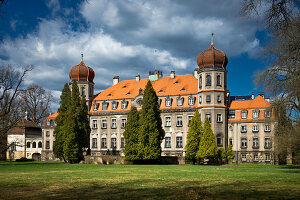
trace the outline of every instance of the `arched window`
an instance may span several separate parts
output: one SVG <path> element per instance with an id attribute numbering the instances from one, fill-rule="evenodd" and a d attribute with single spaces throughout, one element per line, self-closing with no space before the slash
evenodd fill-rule
<path id="1" fill-rule="evenodd" d="M 81 87 L 81 95 L 84 96 L 85 94 L 85 87 Z"/>
<path id="2" fill-rule="evenodd" d="M 217 86 L 221 86 L 221 76 L 219 75 L 217 75 Z"/>
<path id="3" fill-rule="evenodd" d="M 202 86 L 202 75 L 200 75 L 199 78 L 199 87 L 201 90 Z"/>
<path id="4" fill-rule="evenodd" d="M 36 148 L 36 142 L 33 142 L 32 144 L 32 148 Z"/>
<path id="5" fill-rule="evenodd" d="M 27 148 L 30 148 L 30 144 L 31 146 L 30 142 L 27 142 Z"/>
<path id="6" fill-rule="evenodd" d="M 211 86 L 211 75 L 206 75 L 206 86 Z"/>
<path id="7" fill-rule="evenodd" d="M 38 142 L 38 148 L 42 148 L 42 142 Z"/>

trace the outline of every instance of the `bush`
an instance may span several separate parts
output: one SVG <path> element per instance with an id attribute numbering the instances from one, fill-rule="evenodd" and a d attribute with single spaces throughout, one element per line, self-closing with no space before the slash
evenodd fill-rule
<path id="1" fill-rule="evenodd" d="M 16 162 L 31 162 L 35 160 L 31 159 L 28 159 L 24 157 L 23 157 L 19 159 L 16 159 Z"/>

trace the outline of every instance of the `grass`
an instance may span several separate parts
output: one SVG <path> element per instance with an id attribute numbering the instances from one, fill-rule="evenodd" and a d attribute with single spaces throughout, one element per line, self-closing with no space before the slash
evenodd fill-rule
<path id="1" fill-rule="evenodd" d="M 71 165 L 62 163 L 50 162 L 27 162 L 23 163 L 9 162 L 0 162 L 0 189 L 1 187 L 0 199 L 300 199 L 300 169 L 278 166 L 254 165 L 244 165 L 204 166 L 182 165 L 97 165 L 77 164 Z"/>

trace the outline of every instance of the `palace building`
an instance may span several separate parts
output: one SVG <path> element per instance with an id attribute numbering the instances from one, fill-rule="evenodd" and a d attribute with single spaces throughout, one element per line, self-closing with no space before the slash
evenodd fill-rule
<path id="1" fill-rule="evenodd" d="M 135 79 L 119 81 L 119 76 L 113 77 L 113 85 L 97 95 L 93 95 L 94 87 L 93 81 L 95 74 L 92 68 L 85 65 L 83 61 L 71 68 L 69 75 L 71 81 L 77 80 L 80 94 L 88 97 L 89 114 L 91 131 L 90 142 L 91 156 L 98 157 L 114 152 L 119 155 L 123 155 L 122 151 L 125 145 L 123 134 L 128 113 L 133 105 L 141 110 L 143 99 L 143 91 L 149 79 L 151 81 L 159 100 L 162 121 L 165 132 L 165 137 L 162 143 L 162 155 L 185 157 L 185 145 L 190 122 L 196 110 L 198 110 L 202 121 L 209 117 L 212 129 L 216 137 L 217 146 L 226 148 L 231 144 L 236 155 L 234 162 L 245 163 L 274 163 L 272 140 L 275 122 L 274 113 L 271 112 L 269 100 L 262 95 L 231 96 L 227 89 L 227 70 L 228 58 L 224 52 L 215 48 L 213 43 L 208 49 L 200 53 L 197 58 L 198 68 L 194 69 L 192 74 L 184 75 L 177 75 L 172 70 L 168 76 L 163 76 L 162 72 L 157 70 L 149 72 L 149 78 L 141 79 L 138 74 Z M 42 156 L 43 160 L 56 159 L 53 155 L 53 143 L 55 139 L 54 129 L 57 113 L 48 117 L 43 127 L 43 140 L 44 144 Z"/>

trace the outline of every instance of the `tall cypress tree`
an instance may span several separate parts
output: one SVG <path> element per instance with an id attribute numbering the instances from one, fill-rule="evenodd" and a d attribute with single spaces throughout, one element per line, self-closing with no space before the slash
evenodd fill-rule
<path id="1" fill-rule="evenodd" d="M 217 147 L 214 134 L 211 128 L 211 126 L 210 122 L 208 118 L 206 118 L 204 126 L 204 131 L 199 144 L 199 149 L 196 156 L 198 159 L 202 160 L 205 158 L 209 159 L 213 159 L 216 157 L 217 153 Z"/>
<path id="2" fill-rule="evenodd" d="M 189 125 L 189 128 L 187 136 L 187 143 L 185 147 L 186 151 L 186 158 L 193 161 L 193 164 L 195 164 L 196 160 L 196 155 L 198 151 L 200 139 L 202 137 L 203 131 L 202 124 L 198 110 L 197 109 Z"/>
<path id="3" fill-rule="evenodd" d="M 64 156 L 63 147 L 66 136 L 65 131 L 64 133 L 64 128 L 66 117 L 66 113 L 70 105 L 71 97 L 71 92 L 68 84 L 67 83 L 65 84 L 60 97 L 61 98 L 60 105 L 59 109 L 58 110 L 59 115 L 55 118 L 56 124 L 55 131 L 56 135 L 55 139 L 54 148 L 53 146 L 54 155 L 59 158 L 63 158 L 65 162 L 66 161 Z"/>
<path id="4" fill-rule="evenodd" d="M 149 80 L 144 91 L 142 108 L 140 116 L 139 147 L 138 151 L 139 155 L 139 159 L 146 160 L 153 160 L 161 158 L 161 143 L 164 137 L 165 133 L 162 127 L 162 124 L 158 102 L 158 98 L 153 88 L 150 80 Z"/>
<path id="5" fill-rule="evenodd" d="M 79 137 L 78 135 L 81 148 L 89 148 L 89 141 L 91 129 L 90 130 L 88 115 L 88 108 L 86 104 L 86 101 L 85 96 L 83 96 L 80 102 L 80 106 L 78 107 L 77 116 L 77 120 L 79 128 L 79 133 L 78 131 Z"/>
<path id="6" fill-rule="evenodd" d="M 125 139 L 125 147 L 124 151 L 125 155 L 125 159 L 129 161 L 136 160 L 138 159 L 138 152 L 139 128 L 139 114 L 136 107 L 132 107 L 131 110 L 128 115 L 127 119 L 127 123 L 125 127 L 125 130 L 123 134 Z"/>

